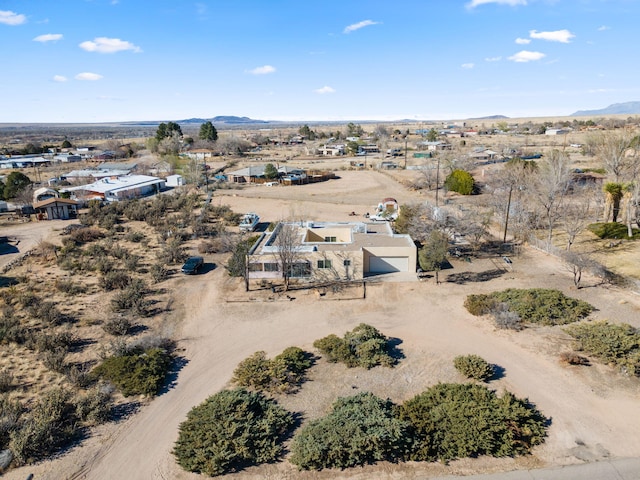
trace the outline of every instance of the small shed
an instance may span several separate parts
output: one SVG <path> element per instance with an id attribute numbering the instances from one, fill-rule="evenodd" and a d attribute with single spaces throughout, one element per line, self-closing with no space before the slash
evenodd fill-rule
<path id="1" fill-rule="evenodd" d="M 65 220 L 76 217 L 76 210 L 78 202 L 70 199 L 60 198 L 50 198 L 40 202 L 35 202 L 33 205 L 34 210 L 39 214 L 46 214 L 46 219 L 51 220 L 58 219 Z"/>
<path id="2" fill-rule="evenodd" d="M 173 174 L 175 175 L 170 175 L 166 177 L 166 185 L 169 187 L 174 187 L 181 186 L 185 184 L 183 176 L 178 174 Z"/>

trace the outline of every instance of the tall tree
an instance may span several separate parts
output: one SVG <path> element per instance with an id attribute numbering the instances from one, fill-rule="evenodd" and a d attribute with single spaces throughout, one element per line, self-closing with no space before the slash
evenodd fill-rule
<path id="1" fill-rule="evenodd" d="M 608 173 L 614 176 L 614 182 L 618 183 L 622 181 L 632 166 L 633 160 L 632 149 L 635 144 L 635 137 L 626 129 L 621 131 L 608 131 L 601 134 L 595 138 L 595 152 L 602 160 Z"/>
<path id="2" fill-rule="evenodd" d="M 211 121 L 207 121 L 200 126 L 199 136 L 198 137 L 199 139 L 213 142 L 217 141 L 218 137 L 218 133 L 215 127 Z"/>
<path id="3" fill-rule="evenodd" d="M 174 122 L 170 122 L 166 123 L 162 122 L 164 123 L 160 123 L 156 132 L 156 138 L 159 142 L 166 138 L 174 136 L 174 132 L 177 136 L 182 137 L 182 133 L 181 128 L 178 124 Z"/>
<path id="4" fill-rule="evenodd" d="M 420 250 L 418 254 L 418 258 L 420 266 L 424 271 L 434 271 L 435 273 L 436 284 L 439 284 L 439 273 L 446 258 L 448 250 L 448 238 L 446 234 L 438 230 L 433 230 L 430 234 L 425 244 Z"/>
<path id="5" fill-rule="evenodd" d="M 545 220 L 547 232 L 547 248 L 551 248 L 553 230 L 556 222 L 561 212 L 564 197 L 567 191 L 569 185 L 571 172 L 570 167 L 570 159 L 565 153 L 558 150 L 552 150 L 541 163 L 534 181 L 534 195 L 538 204 L 542 209 L 542 213 Z"/>
<path id="6" fill-rule="evenodd" d="M 266 178 L 270 180 L 276 179 L 278 176 L 278 171 L 276 167 L 271 163 L 267 163 L 265 166 L 264 171 L 265 178 Z"/>
<path id="7" fill-rule="evenodd" d="M 611 218 L 613 222 L 617 222 L 621 207 L 621 202 L 625 194 L 626 188 L 624 184 L 616 182 L 609 182 L 604 185 L 603 189 L 606 195 L 606 204 L 605 221 L 609 222 L 609 218 Z"/>
<path id="8" fill-rule="evenodd" d="M 6 183 L 3 190 L 3 197 L 7 200 L 17 197 L 21 191 L 28 187 L 32 183 L 29 177 L 18 171 L 14 171 L 9 174 L 6 178 Z"/>

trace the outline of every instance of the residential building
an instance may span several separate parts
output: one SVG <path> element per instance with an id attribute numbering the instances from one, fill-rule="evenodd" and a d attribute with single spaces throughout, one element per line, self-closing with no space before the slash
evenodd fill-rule
<path id="1" fill-rule="evenodd" d="M 61 190 L 61 192 L 70 192 L 75 199 L 90 200 L 95 199 L 109 201 L 116 201 L 137 198 L 157 193 L 164 189 L 166 185 L 166 181 L 160 178 L 143 175 L 129 175 L 113 178 L 103 178 L 93 183 L 74 187 L 69 187 Z"/>
<path id="2" fill-rule="evenodd" d="M 415 272 L 417 263 L 417 248 L 409 235 L 394 234 L 388 222 L 280 222 L 273 231 L 263 233 L 248 253 L 249 279 L 277 279 L 282 277 L 282 264 L 279 253 L 282 248 L 287 248 L 294 252 L 294 259 L 289 267 L 292 278 L 309 281 L 354 280 L 374 275 L 398 272 Z M 293 245 L 283 245 L 279 239 L 285 230 L 284 238 L 293 237 Z"/>

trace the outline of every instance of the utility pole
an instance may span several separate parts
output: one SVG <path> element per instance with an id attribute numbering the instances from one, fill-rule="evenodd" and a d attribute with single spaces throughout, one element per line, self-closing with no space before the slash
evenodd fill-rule
<path id="1" fill-rule="evenodd" d="M 439 176 L 440 162 L 440 158 L 436 151 L 437 164 L 436 179 L 436 184 L 435 203 L 437 208 L 439 205 L 438 201 L 439 197 L 438 195 L 439 193 Z"/>
<path id="2" fill-rule="evenodd" d="M 404 169 L 406 169 L 407 165 L 407 139 L 408 135 L 406 133 L 404 137 L 405 142 L 404 157 Z"/>

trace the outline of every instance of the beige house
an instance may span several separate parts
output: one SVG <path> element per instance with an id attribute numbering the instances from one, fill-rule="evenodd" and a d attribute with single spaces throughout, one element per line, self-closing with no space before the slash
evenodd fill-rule
<path id="1" fill-rule="evenodd" d="M 355 280 L 374 275 L 398 272 L 415 272 L 417 263 L 417 248 L 409 235 L 394 234 L 388 222 L 282 222 L 271 232 L 263 233 L 248 253 L 249 279 L 282 279 L 282 270 L 281 249 L 290 250 L 290 269 L 291 277 L 303 280 L 329 281 L 334 280 Z M 281 242 L 284 237 L 292 239 L 287 243 Z"/>

